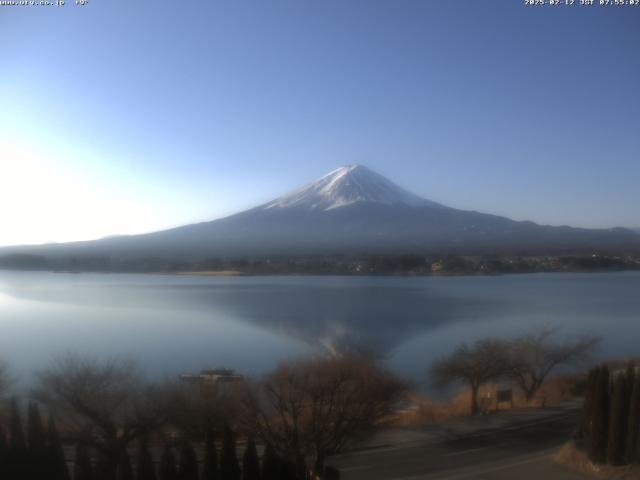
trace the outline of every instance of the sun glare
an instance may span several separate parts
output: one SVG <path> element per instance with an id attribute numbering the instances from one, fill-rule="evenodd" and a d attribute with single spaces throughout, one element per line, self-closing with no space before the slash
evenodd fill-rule
<path id="1" fill-rule="evenodd" d="M 0 192 L 0 215 L 3 220 L 3 227 L 0 236 L 0 245 L 7 245 L 87 240 L 114 234 L 144 231 L 145 226 L 153 223 L 154 215 L 143 202 L 132 204 L 130 195 L 125 195 L 120 186 L 113 184 L 113 180 L 102 178 L 105 174 L 96 170 L 98 164 L 89 160 L 78 162 L 75 155 L 56 152 L 45 153 L 14 145 L 1 147 L 0 156 L 3 160 L 1 173 L 3 180 Z M 79 163 L 86 168 L 78 168 Z"/>

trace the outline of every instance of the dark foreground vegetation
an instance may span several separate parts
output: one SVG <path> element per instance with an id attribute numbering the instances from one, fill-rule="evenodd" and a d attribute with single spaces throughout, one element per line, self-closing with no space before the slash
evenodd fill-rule
<path id="1" fill-rule="evenodd" d="M 404 384 L 383 368 L 374 357 L 362 355 L 343 355 L 339 357 L 320 357 L 304 361 L 284 363 L 264 379 L 221 384 L 172 382 L 149 384 L 142 380 L 134 364 L 123 361 L 101 362 L 73 356 L 64 358 L 52 367 L 39 373 L 37 383 L 26 400 L 12 399 L 0 418 L 0 478 L 11 480 L 53 479 L 96 480 L 204 480 L 337 479 L 340 472 L 325 463 L 327 457 L 340 451 L 379 427 L 394 409 L 405 389 Z M 0 377 L 2 395 L 10 392 L 8 376 L 4 368 Z M 47 413 L 46 426 L 41 413 L 41 406 Z"/>
<path id="2" fill-rule="evenodd" d="M 328 255 L 212 258 L 191 261 L 153 257 L 130 258 L 69 256 L 52 258 L 30 254 L 13 254 L 0 257 L 0 268 L 6 269 L 25 270 L 112 272 L 154 272 L 158 273 L 234 271 L 256 275 L 301 274 L 336 275 L 435 275 L 496 274 L 548 272 L 580 272 L 640 269 L 640 253 L 632 254 L 588 254 L 556 256 L 504 255 L 484 255 L 480 256 L 421 254 L 389 255 Z"/>
<path id="3" fill-rule="evenodd" d="M 81 440 L 76 441 L 73 453 L 66 452 L 53 416 L 49 417 L 46 427 L 42 421 L 38 404 L 30 403 L 28 407 L 26 429 L 24 429 L 17 402 L 12 400 L 9 418 L 9 432 L 8 441 L 4 433 L 0 433 L 0 478 L 16 480 L 94 480 L 112 479 L 123 480 L 241 480 L 290 480 L 309 477 L 304 469 L 299 473 L 296 465 L 278 456 L 272 448 L 267 446 L 261 460 L 253 438 L 247 439 L 240 455 L 235 433 L 227 427 L 223 429 L 221 441 L 216 445 L 214 430 L 209 428 L 204 442 L 195 442 L 187 438 L 164 440 L 164 447 L 151 449 L 145 436 L 120 449 L 117 460 L 105 446 Z M 324 467 L 323 479 L 339 479 L 339 472 L 331 467 Z M 201 450 L 200 460 L 195 445 Z M 155 457 L 152 450 L 157 450 Z"/>
<path id="4" fill-rule="evenodd" d="M 576 437 L 576 445 L 587 452 L 589 459 L 595 464 L 623 465 L 640 464 L 640 372 L 634 363 L 630 363 L 625 367 L 611 368 L 605 364 L 591 370 L 588 377 L 588 387 L 579 428 Z"/>
<path id="5" fill-rule="evenodd" d="M 383 367 L 375 355 L 358 352 L 284 362 L 264 378 L 207 381 L 206 377 L 186 376 L 184 381 L 144 382 L 134 363 L 127 361 L 101 361 L 68 355 L 37 374 L 36 382 L 26 398 L 11 398 L 11 382 L 6 367 L 0 367 L 0 396 L 7 398 L 0 407 L 0 479 L 17 480 L 53 479 L 66 480 L 285 480 L 338 479 L 341 474 L 326 461 L 395 419 L 406 404 L 407 385 Z M 486 338 L 469 345 L 464 344 L 432 366 L 432 375 L 438 383 L 462 382 L 470 387 L 471 414 L 481 413 L 483 405 L 478 396 L 480 387 L 493 380 L 517 386 L 528 403 L 536 396 L 553 370 L 562 365 L 583 365 L 599 341 L 590 335 L 558 342 L 554 330 L 547 329 L 507 339 Z M 616 463 L 638 460 L 638 425 L 640 417 L 640 377 L 632 366 L 612 373 L 605 365 L 590 372 L 584 414 L 578 437 L 597 461 Z"/>

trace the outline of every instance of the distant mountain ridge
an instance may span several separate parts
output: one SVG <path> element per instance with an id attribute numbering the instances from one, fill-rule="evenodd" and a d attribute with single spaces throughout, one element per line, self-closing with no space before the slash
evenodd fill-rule
<path id="1" fill-rule="evenodd" d="M 65 256 L 127 258 L 153 257 L 192 260 L 219 257 L 250 257 L 276 255 L 309 255 L 433 253 L 480 254 L 521 254 L 525 255 L 633 251 L 640 251 L 640 234 L 628 229 L 588 229 L 539 225 L 532 222 L 521 222 L 498 216 L 448 207 L 408 192 L 384 177 L 364 166 L 350 165 L 335 170 L 308 185 L 293 192 L 251 209 L 220 219 L 147 234 L 107 238 L 95 241 L 0 249 L 0 256 L 9 253 L 26 253 L 57 257 Z"/>

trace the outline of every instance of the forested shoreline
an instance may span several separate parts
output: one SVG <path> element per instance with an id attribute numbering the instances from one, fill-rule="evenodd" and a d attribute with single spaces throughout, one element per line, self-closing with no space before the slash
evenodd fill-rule
<path id="1" fill-rule="evenodd" d="M 126 258 L 110 257 L 86 257 L 74 256 L 50 258 L 44 255 L 24 254 L 11 254 L 0 257 L 0 269 L 69 272 L 166 273 L 232 272 L 250 275 L 278 275 L 297 274 L 330 275 L 487 275 L 518 273 L 560 272 L 587 272 L 640 270 L 640 255 L 606 255 L 516 256 L 487 255 L 479 256 L 453 255 L 423 255 L 415 254 L 393 255 L 335 255 L 208 258 L 201 260 L 184 260 L 155 257 Z"/>

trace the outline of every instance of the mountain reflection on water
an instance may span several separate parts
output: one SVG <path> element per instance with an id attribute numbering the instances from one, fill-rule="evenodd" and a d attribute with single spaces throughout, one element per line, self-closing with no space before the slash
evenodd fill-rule
<path id="1" fill-rule="evenodd" d="M 422 379 L 432 359 L 452 349 L 457 343 L 488 335 L 511 335 L 544 325 L 560 326 L 562 334 L 590 332 L 606 335 L 601 354 L 633 352 L 633 341 L 640 333 L 638 317 L 640 310 L 640 274 L 636 272 L 593 274 L 557 274 L 439 278 L 286 276 L 282 277 L 193 277 L 166 275 L 92 274 L 71 274 L 32 272 L 0 272 L 0 350 L 20 374 L 45 366 L 56 353 L 75 351 L 108 356 L 125 355 L 137 358 L 148 373 L 163 376 L 210 366 L 227 366 L 255 374 L 266 372 L 284 358 L 293 358 L 323 349 L 366 348 L 384 353 L 390 366 L 413 378 Z"/>

